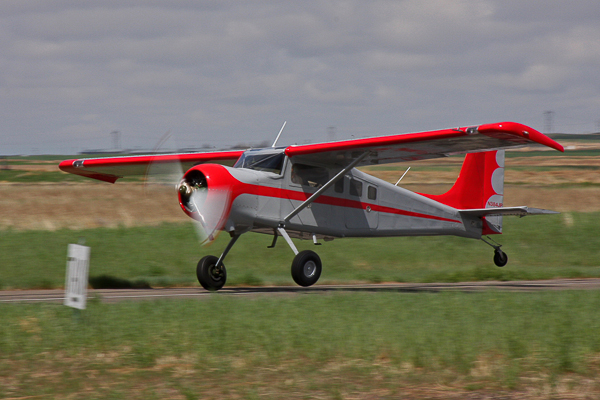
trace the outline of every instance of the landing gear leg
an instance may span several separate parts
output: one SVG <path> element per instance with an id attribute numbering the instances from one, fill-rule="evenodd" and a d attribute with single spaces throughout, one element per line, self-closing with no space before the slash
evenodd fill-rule
<path id="1" fill-rule="evenodd" d="M 209 255 L 202 258 L 198 263 L 196 272 L 198 281 L 202 286 L 204 288 L 211 291 L 216 291 L 222 288 L 226 282 L 227 274 L 225 266 L 222 262 L 235 243 L 240 236 L 240 234 L 231 233 L 231 239 L 221 256 L 218 258 L 215 256 Z"/>
<path id="2" fill-rule="evenodd" d="M 494 248 L 494 261 L 495 265 L 499 267 L 503 267 L 507 264 L 508 260 L 508 257 L 506 253 L 501 250 L 502 245 L 499 244 L 492 239 L 488 236 L 487 239 L 481 238 L 482 241 L 487 244 Z"/>

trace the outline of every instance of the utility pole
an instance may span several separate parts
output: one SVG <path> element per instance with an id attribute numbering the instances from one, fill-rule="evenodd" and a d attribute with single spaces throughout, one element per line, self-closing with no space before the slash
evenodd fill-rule
<path id="1" fill-rule="evenodd" d="M 113 131 L 109 134 L 112 136 L 113 145 L 113 149 L 116 151 L 119 151 L 121 147 L 120 138 L 121 132 L 117 130 Z"/>
<path id="2" fill-rule="evenodd" d="M 546 111 L 543 113 L 544 117 L 544 123 L 545 131 L 544 133 L 548 134 L 553 133 L 553 121 L 555 113 L 554 111 Z"/>

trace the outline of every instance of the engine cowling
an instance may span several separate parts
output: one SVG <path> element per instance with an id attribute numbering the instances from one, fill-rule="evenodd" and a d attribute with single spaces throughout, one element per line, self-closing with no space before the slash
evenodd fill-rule
<path id="1" fill-rule="evenodd" d="M 180 206 L 185 213 L 198 222 L 203 232 L 201 241 L 213 241 L 217 231 L 223 229 L 225 223 L 230 212 L 233 199 L 233 192 L 237 182 L 231 175 L 224 166 L 216 164 L 202 164 L 191 168 L 184 175 L 178 186 L 178 194 Z"/>

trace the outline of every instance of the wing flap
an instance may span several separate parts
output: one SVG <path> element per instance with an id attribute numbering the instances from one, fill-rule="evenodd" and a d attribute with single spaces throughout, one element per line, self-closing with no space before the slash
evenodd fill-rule
<path id="1" fill-rule="evenodd" d="M 454 154 L 494 150 L 515 147 L 519 147 L 530 144 L 540 144 L 564 152 L 563 146 L 541 133 L 527 126 L 512 122 L 503 122 L 494 124 L 440 130 L 436 131 L 395 135 L 351 140 L 328 143 L 289 146 L 285 151 L 286 156 L 314 163 L 343 166 L 348 164 L 352 160 L 367 151 L 369 155 L 361 162 L 361 166 L 368 165 L 420 160 L 443 157 Z"/>
<path id="2" fill-rule="evenodd" d="M 184 171 L 195 165 L 203 163 L 216 163 L 230 166 L 234 164 L 244 151 L 235 151 L 196 153 L 188 153 L 132 156 L 66 160 L 59 164 L 59 168 L 63 171 L 82 176 L 107 182 L 114 183 L 117 179 L 128 176 L 142 176 L 147 174 L 148 169 L 152 164 L 152 174 L 169 174 L 172 170 L 173 164 L 180 164 Z"/>

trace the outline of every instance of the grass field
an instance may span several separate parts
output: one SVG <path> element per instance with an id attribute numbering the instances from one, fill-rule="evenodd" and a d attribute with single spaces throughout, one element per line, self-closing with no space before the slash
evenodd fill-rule
<path id="1" fill-rule="evenodd" d="M 298 249 L 315 249 L 323 260 L 323 273 L 319 283 L 456 281 L 567 278 L 600 276 L 600 260 L 597 250 L 600 246 L 600 213 L 566 213 L 561 215 L 505 219 L 505 234 L 498 238 L 509 256 L 509 264 L 503 268 L 496 268 L 492 261 L 493 249 L 480 241 L 453 237 L 416 237 L 360 239 L 338 239 L 315 248 L 311 241 L 297 241 Z M 67 243 L 77 243 L 82 237 L 92 249 L 90 275 L 95 277 L 103 275 L 135 282 L 144 282 L 153 286 L 196 285 L 195 264 L 205 254 L 220 254 L 229 239 L 223 234 L 210 246 L 200 248 L 191 223 L 152 226 L 48 231 L 0 231 L 0 285 L 4 288 L 55 288 L 64 286 Z M 282 240 L 275 249 L 266 249 L 272 240 L 270 236 L 251 233 L 242 236 L 227 258 L 228 284 L 277 285 L 292 284 L 290 269 L 293 253 Z"/>
<path id="2" fill-rule="evenodd" d="M 83 399 L 315 398 L 334 399 L 430 398 L 443 399 L 588 399 L 600 397 L 600 294 L 596 292 L 490 293 L 366 293 L 232 298 L 217 293 L 204 300 L 107 303 L 92 298 L 80 318 L 59 304 L 0 305 L 0 398 Z M 56 288 L 64 286 L 67 244 L 84 240 L 92 249 L 90 276 L 114 283 L 151 286 L 196 285 L 195 266 L 200 256 L 220 253 L 228 240 L 223 234 L 210 247 L 199 247 L 192 227 L 176 204 L 173 193 L 146 193 L 143 185 L 134 180 L 108 186 L 56 171 L 57 157 L 0 159 L 0 288 Z M 505 219 L 505 234 L 495 238 L 502 243 L 510 261 L 504 269 L 493 266 L 491 248 L 479 241 L 450 237 L 363 239 L 340 239 L 316 248 L 309 242 L 297 242 L 299 249 L 316 249 L 325 266 L 319 283 L 499 280 L 600 276 L 600 165 L 598 148 L 589 147 L 566 156 L 547 152 L 510 153 L 507 162 L 506 203 L 562 210 L 562 215 Z M 267 249 L 271 237 L 249 233 L 241 238 L 227 257 L 228 285 L 290 285 L 292 252 L 281 240 L 275 249 Z M 403 182 L 408 189 L 441 194 L 455 181 L 462 159 L 453 157 L 415 165 Z M 394 183 L 405 170 L 406 165 L 371 167 L 369 172 Z"/>
<path id="3" fill-rule="evenodd" d="M 155 286 L 196 285 L 194 269 L 198 259 L 207 254 L 220 254 L 228 239 L 222 235 L 210 248 L 199 248 L 191 225 L 178 206 L 173 191 L 151 190 L 139 182 L 131 181 L 109 185 L 57 171 L 58 161 L 67 157 L 20 157 L 2 160 L 9 169 L 0 171 L 1 188 L 0 205 L 0 288 L 54 288 L 63 286 L 67 243 L 77 243 L 82 236 L 92 248 L 91 276 L 102 276 Z M 562 277 L 600 277 L 599 243 L 600 201 L 600 159 L 586 154 L 530 151 L 508 153 L 505 195 L 506 205 L 527 205 L 561 211 L 561 215 L 519 219 L 505 218 L 505 234 L 497 238 L 509 256 L 509 265 L 501 270 L 493 265 L 491 248 L 478 241 L 449 237 L 425 238 L 341 239 L 316 248 L 324 263 L 324 271 L 320 283 L 407 281 L 445 281 L 535 279 Z M 280 285 L 292 283 L 289 272 L 292 256 L 290 249 L 282 241 L 276 249 L 267 250 L 271 237 L 248 233 L 242 237 L 227 258 L 228 284 Z M 417 163 L 401 184 L 412 190 L 430 193 L 443 193 L 454 182 L 463 160 L 460 156 Z M 394 183 L 407 167 L 403 164 L 367 167 L 366 171 Z M 299 249 L 314 248 L 309 242 L 299 242 Z M 600 152 L 593 146 L 585 151 Z"/>
<path id="4" fill-rule="evenodd" d="M 0 305 L 0 397 L 7 398 L 165 399 L 272 398 L 374 399 L 379 398 L 486 398 L 484 394 L 504 391 L 504 399 L 563 398 L 596 398 L 600 393 L 600 313 L 600 292 L 508 293 L 447 293 L 297 295 L 275 299 L 262 297 L 228 297 L 218 293 L 203 301 L 168 301 L 104 304 L 93 300 L 81 317 L 75 318 L 70 310 L 57 305 Z"/>

